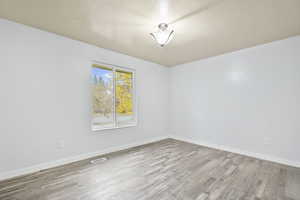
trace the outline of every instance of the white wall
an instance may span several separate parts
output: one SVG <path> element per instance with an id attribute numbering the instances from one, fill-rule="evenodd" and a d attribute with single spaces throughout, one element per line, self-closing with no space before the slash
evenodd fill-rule
<path id="1" fill-rule="evenodd" d="M 80 155 L 87 155 L 91 152 L 100 152 L 165 137 L 172 132 L 175 137 L 195 142 L 243 152 L 258 156 L 291 163 L 300 162 L 300 150 L 299 146 L 300 136 L 300 36 L 200 61 L 174 67 L 169 69 L 162 66 L 72 40 L 50 33 L 0 19 L 0 135 L 0 179 L 37 169 L 49 166 L 47 163 Z M 89 80 L 91 60 L 96 60 L 137 69 L 138 123 L 137 127 L 95 132 L 90 131 L 90 87 Z M 65 148 L 58 149 L 60 140 L 65 142 Z"/>
<path id="2" fill-rule="evenodd" d="M 0 96 L 0 176 L 9 172 L 65 158 L 126 145 L 150 140 L 162 136 L 167 133 L 167 112 L 166 108 L 168 103 L 168 69 L 162 66 L 99 48 L 50 33 L 0 19 Z M 138 116 L 138 127 L 94 132 L 90 132 L 90 99 L 90 68 L 92 59 L 136 69 L 137 80 Z M 65 141 L 65 149 L 58 149 L 59 141 Z M 18 174 L 17 172 L 10 175 Z"/>
<path id="3" fill-rule="evenodd" d="M 287 39 L 211 58 L 182 65 L 172 68 L 170 77 L 171 83 L 171 131 L 176 137 L 225 149 L 236 151 L 293 164 L 300 164 L 300 36 Z"/>

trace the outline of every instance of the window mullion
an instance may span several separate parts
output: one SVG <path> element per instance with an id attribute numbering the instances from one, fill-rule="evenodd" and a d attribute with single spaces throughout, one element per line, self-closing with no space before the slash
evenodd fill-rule
<path id="1" fill-rule="evenodd" d="M 113 68 L 113 114 L 114 126 L 117 127 L 116 112 L 116 70 L 117 69 Z"/>

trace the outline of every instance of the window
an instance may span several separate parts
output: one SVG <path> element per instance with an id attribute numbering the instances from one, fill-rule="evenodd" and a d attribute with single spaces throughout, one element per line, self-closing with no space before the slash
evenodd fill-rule
<path id="1" fill-rule="evenodd" d="M 106 64 L 93 64 L 91 73 L 92 77 L 92 130 L 96 131 L 106 129 L 134 126 L 136 125 L 136 113 L 135 90 L 135 76 L 134 70 L 127 69 Z"/>

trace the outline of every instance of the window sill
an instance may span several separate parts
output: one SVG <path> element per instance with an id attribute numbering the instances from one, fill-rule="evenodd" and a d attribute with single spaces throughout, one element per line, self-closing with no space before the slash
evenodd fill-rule
<path id="1" fill-rule="evenodd" d="M 133 124 L 125 125 L 121 126 L 111 127 L 106 127 L 92 128 L 92 131 L 95 132 L 106 130 L 120 129 L 125 128 L 133 127 L 137 126 L 137 123 Z"/>

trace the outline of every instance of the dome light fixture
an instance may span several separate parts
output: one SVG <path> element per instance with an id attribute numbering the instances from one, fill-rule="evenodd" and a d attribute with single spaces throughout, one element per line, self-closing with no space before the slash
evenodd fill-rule
<path id="1" fill-rule="evenodd" d="M 174 30 L 172 30 L 168 29 L 168 24 L 164 23 L 160 23 L 158 26 L 158 30 L 156 32 L 150 33 L 150 34 L 157 43 L 162 47 L 163 47 L 171 41 L 174 36 Z"/>

